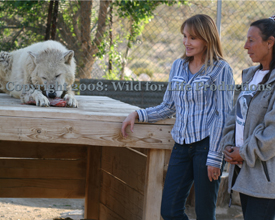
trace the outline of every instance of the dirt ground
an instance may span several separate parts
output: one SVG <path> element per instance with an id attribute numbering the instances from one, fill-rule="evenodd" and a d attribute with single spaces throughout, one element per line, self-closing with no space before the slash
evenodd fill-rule
<path id="1" fill-rule="evenodd" d="M 69 217 L 75 220 L 83 219 L 84 199 L 42 199 L 16 198 L 0 198 L 0 219 L 3 220 L 52 220 L 55 218 L 65 218 Z"/>
<path id="2" fill-rule="evenodd" d="M 21 199 L 15 198 L 0 198 L 0 220 L 42 220 L 64 219 L 69 218 L 74 220 L 78 220 L 83 219 L 84 205 L 84 199 L 33 199 L 29 199 L 25 198 Z M 233 206 L 230 208 L 226 207 L 222 208 L 217 208 L 217 220 L 238 220 L 242 219 L 241 206 Z M 187 207 L 186 212 L 191 220 L 195 220 L 195 211 L 193 207 Z"/>

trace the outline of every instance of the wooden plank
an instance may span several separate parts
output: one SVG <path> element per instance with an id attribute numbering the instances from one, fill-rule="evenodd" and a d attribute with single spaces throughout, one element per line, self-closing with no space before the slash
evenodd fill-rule
<path id="1" fill-rule="evenodd" d="M 87 150 L 87 159 L 88 157 L 87 163 L 87 167 L 85 193 L 85 203 L 84 218 L 89 219 L 99 219 L 100 212 L 99 207 L 100 203 L 101 181 L 101 161 L 102 147 L 88 147 Z"/>
<path id="2" fill-rule="evenodd" d="M 84 193 L 85 185 L 85 180 L 60 180 L 38 179 L 0 179 L 0 197 L 5 198 L 84 198 L 85 192 Z"/>
<path id="3" fill-rule="evenodd" d="M 143 148 L 131 148 L 133 149 L 140 152 L 141 153 L 147 156 L 147 152 L 148 154 L 147 149 Z"/>
<path id="4" fill-rule="evenodd" d="M 146 124 L 136 124 L 135 126 L 134 133 L 131 133 L 127 127 L 129 138 L 123 138 L 121 132 L 121 123 L 80 120 L 66 120 L 50 119 L 32 118 L 10 117 L 6 117 L 0 116 L 0 124 L 4 124 L 6 126 L 0 128 L 0 140 L 19 141 L 35 142 L 54 143 L 65 143 L 81 145 L 111 146 L 120 147 L 130 147 L 147 148 L 150 144 L 150 148 L 167 149 L 171 148 L 173 141 L 170 132 L 172 127 L 169 125 L 157 125 L 153 124 L 149 126 Z"/>
<path id="5" fill-rule="evenodd" d="M 47 118 L 70 119 L 98 121 L 122 122 L 128 115 L 130 113 L 138 108 L 122 111 L 120 108 L 119 112 L 112 112 L 107 107 L 107 112 L 100 110 L 93 112 L 93 109 L 79 110 L 77 111 L 69 109 L 64 109 L 60 110 L 60 108 L 50 108 L 50 107 L 45 110 L 39 107 L 25 108 L 10 106 L 0 106 L 0 116 L 5 116 L 28 117 Z M 173 125 L 175 122 L 175 118 L 171 118 L 173 119 L 168 119 L 157 122 L 153 124 L 166 124 Z"/>
<path id="6" fill-rule="evenodd" d="M 81 95 L 77 95 L 75 96 L 78 101 L 87 101 L 87 97 L 91 97 L 92 98 L 88 98 L 88 101 L 92 100 L 93 101 L 106 101 L 106 100 L 110 102 L 115 102 L 118 100 L 115 100 L 106 96 L 87 96 Z M 20 99 L 17 99 L 10 96 L 4 93 L 0 93 L 0 103 L 5 102 L 9 102 L 11 101 L 16 103 L 21 104 L 21 103 Z"/>
<path id="7" fill-rule="evenodd" d="M 100 203 L 100 218 L 98 219 L 103 220 L 128 220 L 126 219 L 121 216 L 120 216 L 112 211 L 113 210 L 108 209 L 107 207 Z"/>
<path id="8" fill-rule="evenodd" d="M 145 174 L 147 157 L 138 152 L 132 150 L 127 148 L 123 148 L 103 147 L 102 156 L 102 169 L 109 173 L 110 173 L 118 178 L 134 189 L 138 191 L 142 194 L 144 193 Z"/>
<path id="9" fill-rule="evenodd" d="M 76 159 L 80 158 L 85 159 L 87 151 L 86 146 L 78 146 L 66 144 L 61 144 L 53 143 L 49 144 L 45 143 L 29 142 L 8 141 L 4 141 L 0 140 L 0 157 L 10 157 L 33 158 L 65 158 Z"/>
<path id="10" fill-rule="evenodd" d="M 137 191 L 133 189 L 123 182 L 113 176 L 112 176 L 105 172 L 102 172 L 102 183 L 101 198 L 100 202 L 115 213 L 127 220 L 142 220 L 143 206 L 143 202 L 144 196 Z"/>
<path id="11" fill-rule="evenodd" d="M 12 98 L 7 95 L 0 94 L 0 115 L 13 116 L 19 116 L 17 115 L 28 117 L 34 117 L 63 118 L 65 113 L 67 117 L 75 118 L 76 120 L 80 116 L 83 120 L 85 117 L 85 115 L 89 115 L 90 112 L 104 114 L 106 117 L 106 114 L 112 116 L 114 112 L 116 114 L 113 116 L 121 116 L 125 117 L 131 112 L 139 108 L 107 97 L 102 97 L 98 98 L 94 96 L 76 96 L 77 101 L 78 99 L 79 104 L 78 108 L 63 108 L 53 107 L 43 108 L 32 105 L 22 105 L 19 99 Z"/>
<path id="12" fill-rule="evenodd" d="M 0 106 L 0 116 L 10 116 L 15 117 L 13 116 L 22 117 L 35 117 L 43 119 L 46 118 L 72 119 L 84 120 L 84 119 L 88 120 L 97 121 L 107 121 L 106 116 L 108 116 L 108 121 L 122 122 L 127 116 L 130 113 L 135 110 L 128 111 L 125 113 L 121 112 L 117 113 L 111 112 L 108 113 L 100 111 L 94 112 L 91 110 L 84 111 L 70 112 L 73 110 L 69 110 L 65 109 L 61 111 L 56 108 L 54 109 L 47 109 L 47 111 L 46 111 L 42 108 L 36 107 L 36 109 L 27 109 L 25 108 L 23 109 L 19 107 L 15 107 L 11 106 L 3 107 Z"/>
<path id="13" fill-rule="evenodd" d="M 65 179 L 69 180 L 74 179 L 80 179 L 84 180 L 86 173 L 86 161 L 80 160 L 45 160 L 37 159 L 39 160 L 31 159 L 0 159 L 0 178 L 16 178 L 27 179 L 31 178 L 36 179 L 34 178 L 43 179 Z"/>
<path id="14" fill-rule="evenodd" d="M 160 220 L 161 217 L 160 212 L 162 194 L 163 184 L 163 172 L 164 166 L 165 150 L 149 149 L 147 157 L 148 157 L 147 162 L 146 178 L 145 187 L 144 203 L 143 210 L 143 219 L 154 220 Z"/>
<path id="15" fill-rule="evenodd" d="M 140 108 L 135 106 L 131 105 L 112 99 L 108 97 L 100 96 L 75 96 L 79 103 L 79 108 L 66 108 L 50 107 L 46 108 L 29 105 L 21 105 L 20 100 L 11 97 L 5 94 L 0 94 L 0 116 L 10 116 L 27 117 L 50 118 L 68 119 L 89 120 L 111 121 L 122 122 L 128 114 Z M 156 123 L 158 124 L 174 124 L 175 119 L 168 119 Z M 108 118 L 105 117 L 108 116 Z"/>

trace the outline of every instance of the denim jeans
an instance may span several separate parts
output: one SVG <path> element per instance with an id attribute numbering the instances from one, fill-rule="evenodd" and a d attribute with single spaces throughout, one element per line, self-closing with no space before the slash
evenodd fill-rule
<path id="1" fill-rule="evenodd" d="M 240 196 L 244 220 L 274 220 L 275 218 L 275 199 L 258 198 L 250 196 L 240 193 Z"/>
<path id="2" fill-rule="evenodd" d="M 185 212 L 185 203 L 190 191 L 191 187 L 194 181 L 195 193 L 195 208 L 197 220 L 215 220 L 215 213 L 216 203 L 220 179 L 209 181 L 208 176 L 206 162 L 209 149 L 209 137 L 208 137 L 200 141 L 190 144 L 184 144 L 182 145 L 175 143 L 171 155 L 165 181 L 163 192 L 161 208 L 161 214 L 164 220 L 187 220 L 189 219 Z"/>

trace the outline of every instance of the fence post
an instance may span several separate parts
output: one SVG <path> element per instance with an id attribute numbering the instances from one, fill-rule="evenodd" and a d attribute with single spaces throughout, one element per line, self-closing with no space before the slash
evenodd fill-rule
<path id="1" fill-rule="evenodd" d="M 221 18 L 222 4 L 222 0 L 217 0 L 217 15 L 216 26 L 217 24 L 218 32 L 221 39 Z"/>

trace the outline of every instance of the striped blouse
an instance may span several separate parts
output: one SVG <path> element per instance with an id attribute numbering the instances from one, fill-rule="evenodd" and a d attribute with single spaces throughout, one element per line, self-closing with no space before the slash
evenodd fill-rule
<path id="1" fill-rule="evenodd" d="M 169 81 L 162 103 L 157 106 L 139 110 L 137 112 L 139 116 L 139 121 L 144 122 L 155 122 L 169 117 L 176 113 L 176 120 L 173 128 L 171 132 L 174 141 L 180 144 L 184 143 L 188 144 L 199 141 L 210 135 L 210 147 L 206 164 L 212 166 L 220 168 L 223 160 L 222 148 L 219 144 L 221 139 L 223 126 L 224 127 L 226 115 L 231 111 L 233 103 L 233 90 L 234 82 L 232 70 L 228 63 L 225 60 L 215 61 L 213 67 L 208 67 L 205 75 L 205 66 L 203 65 L 199 71 L 188 81 L 188 62 L 182 59 L 177 59 L 173 64 L 170 72 Z"/>

